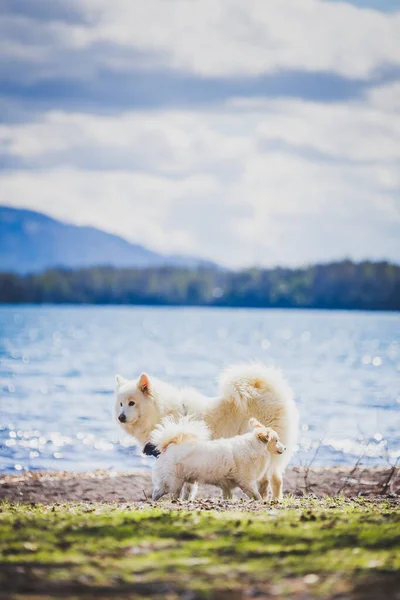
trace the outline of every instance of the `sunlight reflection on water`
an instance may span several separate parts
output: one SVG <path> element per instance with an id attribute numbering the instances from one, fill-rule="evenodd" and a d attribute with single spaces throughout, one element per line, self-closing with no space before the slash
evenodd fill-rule
<path id="1" fill-rule="evenodd" d="M 142 456 L 133 439 L 124 436 L 112 417 L 114 374 L 119 371 L 126 376 L 135 376 L 142 370 L 177 383 L 194 386 L 207 394 L 215 395 L 215 377 L 223 367 L 231 363 L 256 359 L 282 367 L 295 390 L 301 413 L 300 447 L 294 463 L 308 463 L 320 443 L 314 465 L 352 464 L 363 454 L 363 462 L 374 464 L 393 462 L 399 453 L 399 426 L 400 316 L 395 314 L 346 312 L 122 307 L 39 307 L 5 306 L 0 309 L 0 383 L 1 389 L 0 432 L 0 470 L 10 472 L 40 469 L 84 470 L 112 467 L 119 469 L 150 468 L 151 460 Z"/>

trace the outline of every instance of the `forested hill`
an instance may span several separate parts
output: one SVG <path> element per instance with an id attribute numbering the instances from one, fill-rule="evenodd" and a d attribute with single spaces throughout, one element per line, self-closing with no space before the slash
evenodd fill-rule
<path id="1" fill-rule="evenodd" d="M 357 264 L 347 261 L 342 262 L 296 269 L 279 268 L 269 269 L 250 269 L 236 272 L 207 269 L 192 270 L 167 267 L 147 269 L 117 269 L 103 267 L 75 270 L 50 270 L 40 274 L 22 276 L 0 272 L 0 303 L 56 303 L 182 305 L 248 307 L 292 307 L 342 309 L 400 310 L 400 266 L 383 262 L 379 263 L 365 262 Z"/>

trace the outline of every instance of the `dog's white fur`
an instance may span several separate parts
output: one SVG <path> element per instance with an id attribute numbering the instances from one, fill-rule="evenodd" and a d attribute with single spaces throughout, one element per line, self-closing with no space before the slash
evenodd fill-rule
<path id="1" fill-rule="evenodd" d="M 200 421 L 191 416 L 182 417 L 176 422 L 173 416 L 168 416 L 157 426 L 151 435 L 151 442 L 159 449 L 161 453 L 153 468 L 153 501 L 157 500 L 169 492 L 174 499 L 178 499 L 186 482 L 192 484 L 196 482 L 215 485 L 221 488 L 224 498 L 231 498 L 233 488 L 238 487 L 251 498 L 258 500 L 262 499 L 257 483 L 268 469 L 272 456 L 281 455 L 286 449 L 280 441 L 277 433 L 270 428 L 265 427 L 252 417 L 248 422 L 249 432 L 229 438 L 210 439 L 211 433 L 204 421 Z"/>
<path id="2" fill-rule="evenodd" d="M 121 425 L 126 432 L 132 435 L 144 446 L 150 439 L 151 433 L 164 417 L 170 415 L 177 419 L 182 415 L 192 415 L 199 419 L 204 419 L 211 432 L 212 438 L 227 438 L 247 432 L 249 419 L 253 416 L 265 426 L 274 429 L 287 450 L 283 455 L 274 455 L 271 459 L 268 472 L 259 482 L 259 492 L 265 498 L 270 484 L 273 498 L 280 498 L 282 494 L 282 474 L 292 455 L 297 441 L 298 423 L 298 414 L 291 389 L 279 370 L 256 363 L 252 364 L 232 366 L 223 373 L 219 382 L 219 395 L 215 397 L 207 397 L 191 388 L 178 388 L 142 373 L 137 380 L 128 380 L 117 374 L 116 379 L 116 400 L 115 409 L 117 418 L 126 419 Z"/>

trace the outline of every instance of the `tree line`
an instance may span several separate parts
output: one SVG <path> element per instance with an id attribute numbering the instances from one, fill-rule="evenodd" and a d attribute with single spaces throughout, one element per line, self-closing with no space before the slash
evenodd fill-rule
<path id="1" fill-rule="evenodd" d="M 389 310 L 400 310 L 400 266 L 384 262 L 367 262 L 355 263 L 347 260 L 334 263 L 297 268 L 274 268 L 268 269 L 254 268 L 237 271 L 208 268 L 189 269 L 183 268 L 163 267 L 144 269 L 119 269 L 104 266 L 72 270 L 58 268 L 36 274 L 22 275 L 11 273 L 0 273 L 0 303 L 56 303 L 99 304 L 167 305 L 217 306 L 234 307 L 260 307 Z"/>

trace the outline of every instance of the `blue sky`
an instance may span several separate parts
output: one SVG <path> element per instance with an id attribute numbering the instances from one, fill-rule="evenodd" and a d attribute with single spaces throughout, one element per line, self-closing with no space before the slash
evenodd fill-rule
<path id="1" fill-rule="evenodd" d="M 234 267 L 249 265 L 301 264 L 349 257 L 400 260 L 400 0 L 356 0 L 349 2 L 318 0 L 173 0 L 34 0 L 1 0 L 0 5 L 0 203 L 34 209 L 74 223 L 94 225 L 162 252 L 195 254 Z"/>

